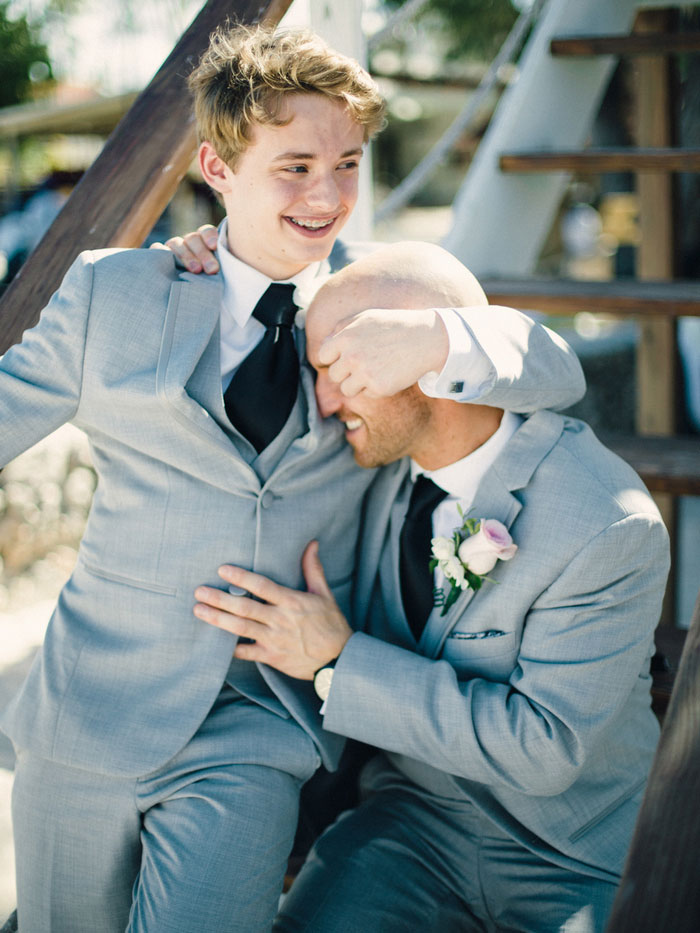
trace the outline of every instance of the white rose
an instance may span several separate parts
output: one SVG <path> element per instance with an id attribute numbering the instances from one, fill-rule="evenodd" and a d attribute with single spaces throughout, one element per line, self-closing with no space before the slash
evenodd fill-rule
<path id="1" fill-rule="evenodd" d="M 467 538 L 459 547 L 458 554 L 460 561 L 473 573 L 479 575 L 485 574 L 492 570 L 498 560 L 508 560 L 512 558 L 517 550 L 508 531 L 502 523 L 494 519 L 486 520 L 482 519 L 477 533 Z"/>
<path id="2" fill-rule="evenodd" d="M 319 272 L 314 278 L 295 287 L 292 299 L 299 309 L 295 317 L 295 323 L 297 327 L 303 328 L 305 323 L 306 312 L 319 290 L 332 276 L 328 273 Z"/>
<path id="3" fill-rule="evenodd" d="M 460 588 L 464 589 L 467 585 L 464 569 L 458 558 L 454 556 L 440 561 L 440 566 L 446 578 L 454 581 Z"/>
<path id="4" fill-rule="evenodd" d="M 455 556 L 455 545 L 453 539 L 448 538 L 440 536 L 431 539 L 432 556 L 438 560 L 446 560 Z"/>

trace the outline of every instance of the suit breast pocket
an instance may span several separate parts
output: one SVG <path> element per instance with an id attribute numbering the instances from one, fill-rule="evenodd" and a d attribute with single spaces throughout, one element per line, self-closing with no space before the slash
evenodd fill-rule
<path id="1" fill-rule="evenodd" d="M 156 581 L 152 581 L 138 578 L 132 575 L 122 574 L 100 566 L 97 566 L 83 559 L 81 562 L 86 571 L 94 576 L 110 582 L 141 590 L 145 590 L 151 592 L 167 596 L 173 596 L 177 595 L 177 588 L 173 586 L 167 586 Z"/>
<path id="2" fill-rule="evenodd" d="M 448 636 L 444 644 L 441 657 L 452 665 L 460 677 L 482 677 L 489 680 L 498 681 L 506 680 L 511 673 L 515 664 L 517 655 L 516 633 L 493 629 L 478 631 L 462 631 L 455 629 Z"/>

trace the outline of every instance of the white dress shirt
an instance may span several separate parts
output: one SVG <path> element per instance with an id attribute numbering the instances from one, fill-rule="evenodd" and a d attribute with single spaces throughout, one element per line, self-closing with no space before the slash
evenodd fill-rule
<path id="1" fill-rule="evenodd" d="M 421 473 L 448 492 L 448 496 L 440 502 L 433 512 L 432 521 L 433 537 L 441 536 L 451 538 L 456 528 L 463 524 L 458 509 L 458 505 L 462 510 L 464 515 L 478 519 L 486 519 L 494 517 L 487 515 L 468 516 L 477 490 L 483 477 L 502 451 L 523 420 L 522 416 L 505 410 L 498 429 L 486 442 L 465 457 L 451 464 L 433 471 L 422 470 L 413 460 L 411 464 L 411 474 L 413 481 Z M 445 579 L 439 567 L 435 571 L 435 586 L 443 586 Z"/>
<path id="2" fill-rule="evenodd" d="M 251 315 L 256 305 L 273 280 L 236 257 L 229 250 L 227 236 L 227 220 L 220 225 L 217 252 L 224 286 L 220 318 L 222 386 L 225 390 L 235 370 L 262 338 L 266 328 Z M 473 341 L 460 316 L 452 309 L 437 309 L 447 329 L 450 347 L 448 360 L 440 373 L 427 373 L 418 383 L 422 391 L 429 396 L 459 400 L 472 398 L 491 371 L 491 361 Z M 329 274 L 330 264 L 325 260 L 312 263 L 294 276 L 282 281 L 296 285 L 294 300 L 301 308 L 306 308 Z"/>
<path id="3" fill-rule="evenodd" d="M 251 315 L 253 310 L 268 287 L 275 281 L 236 257 L 229 251 L 227 239 L 227 220 L 220 227 L 217 251 L 223 280 L 223 293 L 220 317 L 222 386 L 225 391 L 233 373 L 260 341 L 265 332 L 265 326 Z M 294 295 L 296 304 L 306 304 L 305 295 L 307 291 L 315 292 L 314 280 L 318 279 L 318 288 L 325 279 L 329 269 L 327 262 L 314 262 L 292 277 L 282 282 L 294 284 L 298 290 Z"/>

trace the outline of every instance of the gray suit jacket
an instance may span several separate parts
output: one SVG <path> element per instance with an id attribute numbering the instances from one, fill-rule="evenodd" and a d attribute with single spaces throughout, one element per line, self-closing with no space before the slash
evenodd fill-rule
<path id="1" fill-rule="evenodd" d="M 402 613 L 398 573 L 398 534 L 407 506 L 407 462 L 384 471 L 367 498 L 365 530 L 360 549 L 356 613 L 367 631 L 353 635 L 339 659 L 325 714 L 324 728 L 386 749 L 393 765 L 430 793 L 475 804 L 524 845 L 561 864 L 610 878 L 620 871 L 658 734 L 649 699 L 649 663 L 668 565 L 668 538 L 653 501 L 632 469 L 601 445 L 584 423 L 542 410 L 525 420 L 482 481 L 471 512 L 474 517 L 499 519 L 508 527 L 519 549 L 512 560 L 498 563 L 479 592 L 465 591 L 444 617 L 434 608 L 417 646 Z"/>
<path id="2" fill-rule="evenodd" d="M 323 730 L 313 687 L 266 667 L 240 663 L 229 669 L 235 638 L 193 617 L 193 591 L 198 584 L 221 585 L 216 570 L 223 561 L 249 567 L 292 587 L 303 587 L 299 556 L 308 540 L 319 539 L 328 578 L 341 604 L 347 608 L 359 525 L 360 503 L 373 473 L 357 468 L 336 419 L 321 421 L 314 402 L 312 373 L 302 366 L 302 394 L 294 415 L 299 425 L 259 474 L 224 414 L 219 363 L 220 279 L 178 272 L 171 255 L 160 251 L 104 250 L 79 256 L 36 327 L 0 359 L 1 465 L 69 419 L 88 433 L 99 481 L 75 570 L 60 596 L 43 645 L 24 686 L 3 716 L 2 727 L 18 745 L 50 759 L 108 773 L 139 775 L 157 768 L 184 746 L 205 717 L 227 676 L 240 690 L 282 717 L 293 716 L 314 738 L 327 765 L 333 766 L 342 740 Z M 531 380 L 531 406 L 576 400 L 582 384 L 577 362 L 550 343 L 548 383 L 537 367 Z M 482 394 L 497 399 L 514 379 L 510 361 L 500 375 L 496 370 Z M 525 321 L 512 340 L 550 339 Z"/>

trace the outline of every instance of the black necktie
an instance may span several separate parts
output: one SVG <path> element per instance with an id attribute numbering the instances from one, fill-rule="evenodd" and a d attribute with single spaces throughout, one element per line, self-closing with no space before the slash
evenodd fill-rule
<path id="1" fill-rule="evenodd" d="M 295 285 L 272 283 L 262 296 L 251 314 L 267 328 L 260 342 L 243 361 L 235 372 L 224 394 L 225 409 L 230 421 L 253 445 L 259 454 L 275 438 L 286 422 L 297 397 L 299 374 L 299 360 L 293 337 L 292 328 L 297 309 L 292 299 Z"/>
<path id="2" fill-rule="evenodd" d="M 433 575 L 428 567 L 431 561 L 432 517 L 433 509 L 449 494 L 421 473 L 414 483 L 407 512 L 400 534 L 400 579 L 402 600 L 406 617 L 416 640 L 420 639 L 422 631 L 433 606 Z"/>

